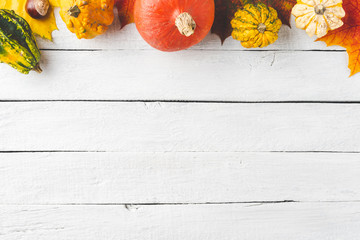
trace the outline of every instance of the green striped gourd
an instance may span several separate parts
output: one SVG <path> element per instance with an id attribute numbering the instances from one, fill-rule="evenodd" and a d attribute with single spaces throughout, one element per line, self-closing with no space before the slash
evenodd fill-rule
<path id="1" fill-rule="evenodd" d="M 41 72 L 41 69 L 39 65 L 40 57 L 40 52 L 37 46 L 35 38 L 28 23 L 23 18 L 18 15 L 13 11 L 4 9 L 0 9 L 0 62 L 8 64 L 20 72 L 24 74 L 28 74 L 32 70 L 39 72 Z"/>

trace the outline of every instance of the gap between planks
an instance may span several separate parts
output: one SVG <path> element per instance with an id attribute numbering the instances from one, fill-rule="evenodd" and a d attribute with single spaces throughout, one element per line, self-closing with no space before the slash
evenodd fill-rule
<path id="1" fill-rule="evenodd" d="M 0 206 L 123 206 L 128 209 L 132 207 L 141 206 L 183 206 L 190 205 L 188 206 L 197 205 L 239 205 L 256 204 L 260 205 L 271 204 L 286 204 L 290 203 L 303 204 L 312 204 L 310 203 L 319 204 L 325 204 L 348 203 L 360 203 L 360 200 L 350 200 L 352 201 L 347 200 L 325 201 L 308 201 L 286 200 L 281 201 L 251 201 L 229 202 L 188 202 L 180 203 L 176 202 L 172 203 L 173 202 L 149 203 L 135 203 L 137 202 L 131 203 L 18 203 L 20 204 L 12 203 L 0 203 Z"/>
<path id="2" fill-rule="evenodd" d="M 165 153 L 163 154 L 170 153 L 224 153 L 222 154 L 231 153 L 281 153 L 292 154 L 305 153 L 322 154 L 326 153 L 333 154 L 359 154 L 360 152 L 360 151 L 150 151 L 140 151 L 142 152 L 134 151 L 135 152 L 127 151 L 104 151 L 98 150 L 100 151 L 93 150 L 95 151 L 89 150 L 32 150 L 34 151 L 28 150 L 13 150 L 9 151 L 0 151 L 0 154 L 8 154 L 31 153 L 35 153 L 33 154 L 40 153 Z"/>
<path id="3" fill-rule="evenodd" d="M 352 105 L 356 105 L 360 104 L 360 101 L 333 101 L 329 100 L 319 101 L 295 101 L 297 100 L 289 101 L 228 101 L 206 100 L 165 100 L 167 99 L 161 100 L 142 100 L 138 99 L 132 100 L 112 100 L 90 99 L 79 99 L 75 100 L 65 99 L 55 100 L 47 99 L 33 100 L 29 99 L 17 100 L 9 100 L 5 99 L 0 101 L 0 103 L 21 103 L 36 102 L 34 103 L 41 102 L 79 102 L 112 103 L 174 103 L 174 104 L 178 103 L 183 104 L 183 103 L 196 104 L 331 104 Z"/>
<path id="4" fill-rule="evenodd" d="M 237 239 L 252 240 L 274 239 L 281 240 L 293 239 L 298 240 L 336 239 L 357 240 L 359 236 L 359 225 L 360 221 L 359 214 L 360 205 L 356 203 L 320 204 L 298 204 L 290 203 L 286 204 L 263 205 L 259 204 L 237 205 L 215 205 L 209 206 L 205 205 L 189 206 L 161 206 L 133 207 L 125 208 L 121 206 L 7 206 L 0 209 L 1 216 L 0 221 L 2 227 L 0 231 L 1 239 L 7 240 L 20 239 L 56 240 L 77 239 L 97 240 L 102 239 L 118 239 L 137 240 L 142 239 L 171 240 L 179 240 L 183 239 L 192 240 L 204 239 L 209 240 L 233 240 Z"/>
<path id="5" fill-rule="evenodd" d="M 133 206 L 160 206 L 183 205 L 224 205 L 247 204 L 271 204 L 294 203 L 323 203 L 321 202 L 328 203 L 353 203 L 360 202 L 360 200 L 350 201 L 304 201 L 286 200 L 281 201 L 251 201 L 229 202 L 185 202 L 181 203 L 173 202 L 175 203 L 170 202 L 152 203 L 99 203 L 40 203 L 42 204 L 36 203 L 23 203 L 19 204 L 13 203 L 0 203 L 0 206 L 78 206 L 76 205 L 85 206 L 126 206 L 124 207 Z"/>

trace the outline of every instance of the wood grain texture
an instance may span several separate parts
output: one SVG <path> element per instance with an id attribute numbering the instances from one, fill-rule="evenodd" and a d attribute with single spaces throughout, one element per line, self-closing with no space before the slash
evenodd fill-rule
<path id="1" fill-rule="evenodd" d="M 74 203 L 79 204 L 118 203 L 209 203 L 294 200 L 295 201 L 360 201 L 360 188 L 358 183 L 360 179 L 360 154 L 285 153 L 23 153 L 21 154 L 0 154 L 0 181 L 2 185 L 0 189 L 0 204 L 61 204 Z"/>
<path id="2" fill-rule="evenodd" d="M 110 240 L 117 239 L 136 240 L 140 239 L 157 240 L 180 240 L 184 239 L 191 240 L 203 239 L 208 240 L 236 240 L 240 238 L 246 240 L 260 240 L 267 239 L 286 240 L 290 238 L 294 240 L 316 240 L 320 239 L 337 240 L 357 240 L 359 235 L 358 227 L 360 223 L 360 203 L 288 203 L 286 204 L 250 204 L 216 205 L 134 206 L 126 206 L 121 205 L 115 206 L 0 206 L 0 235 L 2 240 L 12 240 L 16 239 L 29 240 L 69 240 L 78 239 L 97 240 L 102 239 Z"/>
<path id="3" fill-rule="evenodd" d="M 38 39 L 39 45 L 42 49 L 106 49 L 110 50 L 119 49 L 135 49 L 139 50 L 144 49 L 152 49 L 141 37 L 134 24 L 127 25 L 125 28 L 121 29 L 121 25 L 116 17 L 114 23 L 106 33 L 91 40 L 78 40 L 75 35 L 68 30 L 56 10 L 56 15 L 59 31 L 54 31 L 53 34 L 54 43 L 42 39 Z M 335 46 L 330 47 L 326 47 L 325 43 L 313 41 L 317 38 L 309 38 L 304 30 L 296 29 L 294 19 L 292 19 L 292 25 L 294 26 L 291 30 L 288 26 L 283 26 L 280 31 L 278 40 L 273 44 L 262 50 L 287 50 L 291 51 L 298 50 L 342 50 L 343 48 Z M 236 41 L 229 37 L 222 47 L 219 36 L 209 34 L 201 43 L 191 48 L 194 50 L 222 50 L 220 51 L 235 50 L 240 51 L 245 50 L 238 41 Z"/>
<path id="4" fill-rule="evenodd" d="M 43 74 L 21 75 L 4 64 L 0 64 L 0 215 L 0 240 L 140 240 L 265 240 L 358 240 L 360 220 L 360 160 L 360 103 L 346 104 L 345 101 L 360 102 L 360 75 L 348 79 L 347 56 L 341 47 L 326 48 L 324 43 L 315 43 L 302 30 L 283 27 L 276 43 L 263 50 L 244 50 L 239 43 L 229 38 L 222 47 L 218 37 L 210 35 L 200 44 L 186 51 L 168 54 L 153 50 L 142 40 L 132 24 L 120 31 L 120 23 L 116 22 L 106 34 L 93 40 L 77 40 L 73 34 L 69 33 L 57 14 L 60 31 L 54 33 L 54 43 L 41 40 Z M 342 102 L 342 104 L 298 103 L 307 101 L 326 102 Z M 282 201 L 277 204 L 263 204 L 267 201 Z M 256 103 L 289 101 L 295 103 Z M 323 151 L 340 153 L 317 153 Z M 301 201 L 291 203 L 283 200 Z"/>
<path id="5" fill-rule="evenodd" d="M 14 70 L 5 64 L 0 64 L 1 79 L 0 98 L 2 100 L 112 100 L 162 100 L 211 101 L 360 101 L 360 75 L 348 79 L 347 57 L 345 52 L 249 52 L 227 51 L 185 51 L 171 54 L 148 50 L 124 50 L 120 51 L 90 51 L 86 52 L 70 51 L 45 51 L 41 62 L 44 72 L 40 74 L 34 72 L 27 76 L 19 74 Z"/>
<path id="6" fill-rule="evenodd" d="M 199 45 L 190 50 L 170 54 L 152 50 L 141 38 L 133 25 L 127 26 L 121 31 L 118 21 L 114 24 L 108 33 L 93 40 L 79 40 L 67 30 L 63 22 L 58 18 L 59 31 L 54 31 L 54 43 L 39 39 L 39 46 L 43 49 L 41 65 L 44 70 L 43 74 L 32 73 L 28 76 L 21 75 L 5 64 L 0 64 L 1 79 L 0 100 L 118 100 L 213 101 L 360 101 L 360 76 L 348 78 L 350 72 L 347 67 L 347 54 L 343 52 L 309 51 L 310 50 L 340 50 L 341 48 L 325 48 L 325 44 L 321 42 L 314 43 L 301 29 L 283 27 L 279 42 L 262 51 L 245 51 L 237 41 L 229 39 L 221 47 L 219 38 L 214 35 L 209 36 Z"/>
<path id="7" fill-rule="evenodd" d="M 33 151 L 110 151 L 133 152 L 159 152 L 186 151 L 205 152 L 262 151 L 360 151 L 360 104 L 216 104 L 200 103 L 196 104 L 180 103 L 138 103 L 134 102 L 122 103 L 100 102 L 2 102 L 0 106 L 0 151 L 16 151 L 20 150 Z"/>

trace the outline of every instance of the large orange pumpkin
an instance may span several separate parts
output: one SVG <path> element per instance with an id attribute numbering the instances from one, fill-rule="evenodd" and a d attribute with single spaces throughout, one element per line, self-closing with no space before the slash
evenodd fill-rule
<path id="1" fill-rule="evenodd" d="M 214 20 L 215 8 L 214 0 L 137 0 L 135 3 L 134 16 L 137 29 L 146 42 L 147 42 L 153 47 L 160 50 L 169 52 L 182 50 L 190 47 L 200 42 L 209 32 L 212 26 Z"/>

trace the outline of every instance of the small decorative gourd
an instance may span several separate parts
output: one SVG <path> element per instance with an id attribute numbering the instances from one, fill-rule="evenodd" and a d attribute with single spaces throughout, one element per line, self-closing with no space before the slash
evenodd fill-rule
<path id="1" fill-rule="evenodd" d="M 83 38 L 87 39 L 91 39 L 103 33 L 107 30 L 109 25 L 112 24 L 114 17 L 113 9 L 114 5 L 114 0 L 62 0 L 60 14 L 63 20 L 66 24 L 68 29 L 72 32 L 76 34 L 79 39 Z"/>
<path id="2" fill-rule="evenodd" d="M 134 17 L 136 26 L 143 39 L 153 47 L 159 50 L 169 52 L 183 50 L 188 48 L 200 42 L 209 32 L 213 24 L 215 12 L 215 7 L 214 0 L 136 0 L 134 10 Z"/>
<path id="3" fill-rule="evenodd" d="M 275 9 L 268 7 L 263 2 L 256 5 L 250 4 L 244 5 L 244 8 L 237 11 L 234 18 L 231 22 L 232 28 L 233 28 L 232 37 L 237 40 L 241 41 L 242 46 L 248 48 L 265 47 L 275 42 L 278 38 L 278 33 L 281 27 L 282 23 Z"/>
<path id="4" fill-rule="evenodd" d="M 5 63 L 11 66 L 16 69 L 20 72 L 24 74 L 28 74 L 32 70 L 40 73 L 42 71 L 39 65 L 40 57 L 40 52 L 37 46 L 36 41 L 28 23 L 21 17 L 14 13 L 16 12 L 10 10 L 0 9 L 0 62 Z"/>
<path id="5" fill-rule="evenodd" d="M 292 8 L 292 13 L 295 17 L 296 27 L 301 29 L 305 29 L 308 35 L 311 37 L 315 35 L 320 38 L 326 35 L 329 30 L 333 30 L 340 27 L 344 24 L 341 19 L 345 16 L 345 12 L 342 6 L 342 0 L 298 0 L 296 5 Z"/>

